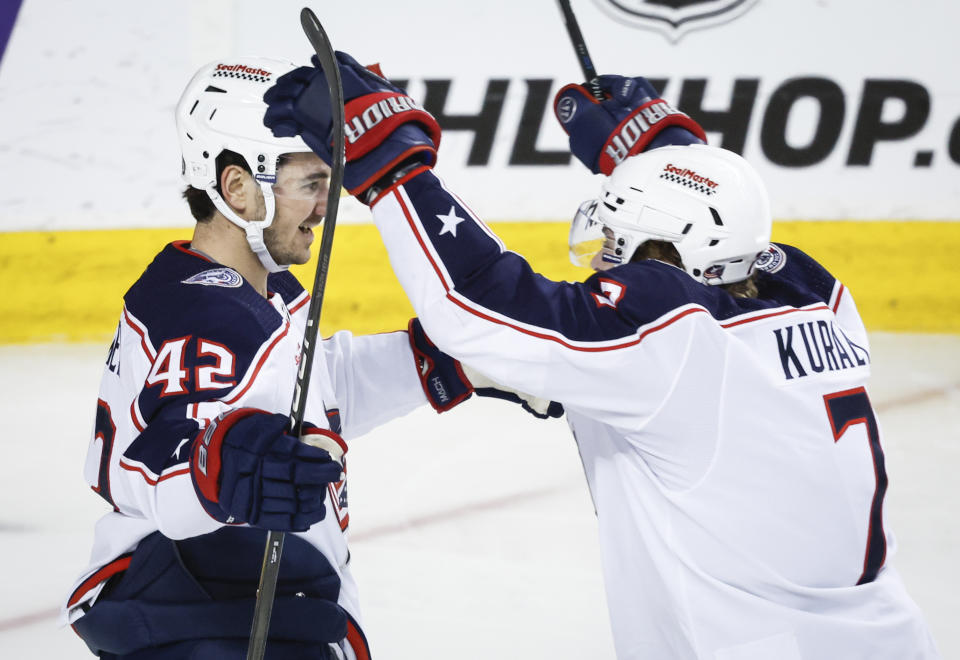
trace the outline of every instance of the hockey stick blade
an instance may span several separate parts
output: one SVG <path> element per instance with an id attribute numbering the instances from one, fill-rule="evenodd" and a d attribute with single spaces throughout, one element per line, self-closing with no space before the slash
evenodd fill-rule
<path id="1" fill-rule="evenodd" d="M 567 31 L 588 86 L 593 96 L 598 100 L 602 101 L 605 97 L 597 80 L 598 75 L 588 51 L 577 20 L 574 14 L 569 0 L 557 0 L 563 15 Z"/>
<path id="2" fill-rule="evenodd" d="M 319 327 L 319 322 L 331 253 L 340 195 L 344 173 L 344 103 L 340 75 L 332 46 L 316 15 L 309 8 L 303 8 L 300 15 L 302 28 L 317 54 L 327 82 L 330 100 L 333 131 L 333 142 L 331 170 L 325 217 L 311 299 L 308 309 L 300 362 L 290 414 L 291 425 L 290 434 L 297 438 L 301 435 L 307 390 L 309 385 Z M 269 630 L 285 536 L 283 532 L 269 531 L 267 537 L 246 660 L 263 660 Z"/>

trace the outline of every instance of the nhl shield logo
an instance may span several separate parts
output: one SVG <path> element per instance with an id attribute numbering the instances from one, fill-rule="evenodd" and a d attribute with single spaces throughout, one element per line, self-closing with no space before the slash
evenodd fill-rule
<path id="1" fill-rule="evenodd" d="M 688 32 L 725 23 L 738 17 L 760 1 L 758 0 L 593 0 L 599 7 L 619 22 L 637 27 L 659 31 L 673 42 L 679 41 Z"/>

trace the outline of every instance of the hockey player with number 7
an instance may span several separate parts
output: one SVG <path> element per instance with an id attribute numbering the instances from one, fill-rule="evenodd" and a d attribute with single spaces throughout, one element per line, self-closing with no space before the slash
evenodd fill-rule
<path id="1" fill-rule="evenodd" d="M 122 660 L 235 660 L 245 657 L 267 530 L 288 532 L 265 657 L 276 659 L 369 658 L 346 541 L 348 522 L 345 457 L 348 441 L 427 402 L 443 413 L 476 393 L 514 400 L 539 417 L 562 414 L 559 406 L 501 388 L 437 349 L 415 318 L 404 331 L 360 337 L 342 331 L 318 343 L 306 397 L 302 436 L 292 437 L 289 418 L 310 297 L 286 267 L 308 261 L 314 232 L 326 214 L 330 170 L 299 137 L 274 137 L 264 126 L 263 94 L 293 62 L 250 56 L 214 62 L 197 71 L 175 109 L 188 203 L 197 224 L 191 241 L 176 241 L 162 250 L 125 295 L 122 315 L 104 368 L 85 474 L 88 483 L 113 509 L 98 522 L 90 566 L 70 592 L 62 616 L 100 658 Z"/>
<path id="2" fill-rule="evenodd" d="M 523 391 L 562 403 L 580 452 L 597 515 L 609 611 L 618 659 L 783 660 L 901 660 L 939 657 L 922 616 L 891 563 L 893 540 L 882 513 L 887 482 L 879 428 L 865 386 L 871 368 L 868 338 L 849 290 L 799 248 L 770 243 L 771 217 L 765 187 L 749 163 L 732 152 L 706 145 L 704 132 L 692 119 L 668 106 L 643 77 L 599 76 L 600 101 L 582 84 L 567 85 L 556 96 L 555 111 L 570 140 L 571 152 L 593 172 L 606 175 L 599 197 L 581 205 L 570 231 L 571 258 L 597 271 L 583 283 L 554 282 L 534 272 L 521 256 L 508 250 L 432 170 L 441 133 L 436 121 L 402 91 L 343 53 L 337 53 L 347 106 L 346 188 L 370 207 L 393 267 L 427 332 L 440 349 Z M 329 159 L 330 120 L 323 77 L 315 64 L 284 75 L 267 93 L 266 122 L 277 136 L 300 135 L 323 159 Z"/>

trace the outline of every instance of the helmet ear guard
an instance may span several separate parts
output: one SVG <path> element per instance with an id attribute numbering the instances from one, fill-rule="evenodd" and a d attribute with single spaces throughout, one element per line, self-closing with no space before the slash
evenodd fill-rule
<path id="1" fill-rule="evenodd" d="M 706 145 L 687 145 L 656 148 L 629 158 L 618 166 L 603 185 L 597 208 L 597 219 L 613 236 L 604 246 L 603 261 L 615 263 L 628 263 L 642 243 L 653 239 L 672 243 L 681 257 L 684 270 L 697 281 L 710 285 L 727 284 L 744 280 L 752 273 L 757 258 L 769 245 L 772 222 L 766 190 L 758 175 L 744 159 L 730 151 Z"/>
<path id="2" fill-rule="evenodd" d="M 197 71 L 182 94 L 175 111 L 177 129 L 182 157 L 182 177 L 189 186 L 205 191 L 218 211 L 245 231 L 249 245 L 268 272 L 278 272 L 287 268 L 276 263 L 263 243 L 263 230 L 272 224 L 275 213 L 275 201 L 272 187 L 275 182 L 280 156 L 287 153 L 310 152 L 310 148 L 298 137 L 277 138 L 262 123 L 267 106 L 261 97 L 279 76 L 297 67 L 293 62 L 277 59 L 246 56 L 211 62 Z M 218 192 L 216 158 L 224 150 L 233 151 L 242 157 L 263 194 L 266 213 L 263 220 L 246 220 L 237 215 Z"/>

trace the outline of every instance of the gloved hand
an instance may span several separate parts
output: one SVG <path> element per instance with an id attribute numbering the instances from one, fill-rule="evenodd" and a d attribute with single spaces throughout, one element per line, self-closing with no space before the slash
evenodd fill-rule
<path id="1" fill-rule="evenodd" d="M 562 88 L 555 97 L 554 108 L 558 120 L 569 137 L 571 152 L 594 173 L 611 174 L 615 166 L 627 158 L 648 149 L 667 145 L 706 144 L 706 136 L 701 127 L 687 115 L 673 108 L 661 98 L 651 84 L 643 77 L 630 78 L 613 75 L 604 75 L 597 78 L 600 88 L 608 98 L 599 102 L 583 84 L 571 84 Z"/>
<path id="2" fill-rule="evenodd" d="M 429 401 L 438 413 L 445 412 L 466 400 L 475 392 L 479 396 L 494 397 L 520 404 L 528 412 L 539 418 L 560 417 L 564 412 L 560 403 L 539 398 L 499 384 L 440 350 L 427 336 L 417 318 L 412 318 L 408 326 L 408 333 L 416 361 L 420 380 Z"/>
<path id="3" fill-rule="evenodd" d="M 290 417 L 250 408 L 242 408 L 217 417 L 194 441 L 190 460 L 191 474 L 197 495 L 207 512 L 216 519 L 228 523 L 244 522 L 253 526 L 279 531 L 304 531 L 325 517 L 324 499 L 328 483 L 341 480 L 342 458 L 347 449 L 345 442 L 336 433 L 304 423 L 301 440 L 288 434 Z"/>
<path id="4" fill-rule="evenodd" d="M 340 70 L 345 102 L 345 158 L 344 185 L 350 193 L 362 198 L 368 188 L 403 164 L 414 160 L 430 167 L 435 163 L 441 134 L 437 121 L 404 91 L 386 80 L 376 71 L 363 67 L 347 54 L 337 51 L 336 56 Z M 263 122 L 278 138 L 298 135 L 329 165 L 332 160 L 332 123 L 329 91 L 318 58 L 314 55 L 311 67 L 300 67 L 283 75 L 263 96 L 268 106 Z"/>

